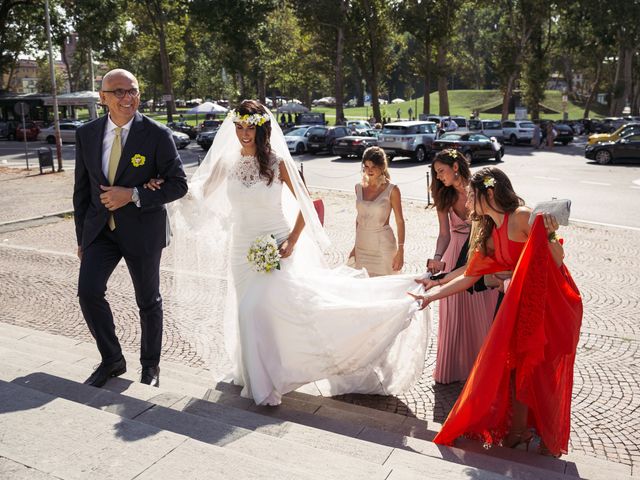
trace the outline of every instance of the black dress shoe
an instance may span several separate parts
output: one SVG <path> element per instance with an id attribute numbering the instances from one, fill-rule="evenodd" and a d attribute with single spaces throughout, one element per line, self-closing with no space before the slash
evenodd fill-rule
<path id="1" fill-rule="evenodd" d="M 159 376 L 160 370 L 159 366 L 143 366 L 142 369 L 141 379 L 141 383 L 156 387 L 159 387 Z"/>
<path id="2" fill-rule="evenodd" d="M 126 372 L 126 363 L 124 357 L 114 363 L 108 364 L 101 363 L 92 374 L 84 383 L 96 387 L 101 387 L 106 383 L 109 378 L 120 376 Z"/>

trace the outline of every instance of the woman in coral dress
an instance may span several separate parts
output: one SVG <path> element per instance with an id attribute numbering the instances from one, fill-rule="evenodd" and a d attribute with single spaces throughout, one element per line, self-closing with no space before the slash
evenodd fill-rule
<path id="1" fill-rule="evenodd" d="M 438 344 L 435 369 L 433 375 L 435 381 L 444 384 L 466 380 L 492 324 L 498 296 L 497 290 L 472 288 L 439 300 Z M 471 227 L 466 206 L 468 185 L 471 174 L 467 161 L 463 155 L 454 149 L 447 149 L 438 153 L 431 165 L 433 180 L 431 188 L 438 215 L 440 229 L 436 245 L 436 252 L 433 259 L 428 261 L 427 268 L 433 274 L 440 272 L 450 272 L 467 262 L 468 244 Z M 440 282 L 447 282 L 446 275 Z"/>
<path id="2" fill-rule="evenodd" d="M 473 214 L 481 223 L 472 245 L 474 253 L 464 274 L 418 298 L 424 307 L 432 301 L 465 289 L 482 275 L 497 273 L 502 277 L 512 272 L 506 293 L 492 326 L 464 388 L 441 430 L 434 440 L 438 444 L 451 445 L 457 437 L 464 435 L 481 439 L 488 444 L 500 444 L 511 447 L 529 443 L 534 431 L 541 437 L 541 453 L 557 456 L 567 452 L 570 427 L 570 413 L 574 363 L 582 316 L 582 303 L 579 291 L 563 261 L 563 247 L 555 235 L 558 225 L 553 216 L 539 214 L 533 225 L 529 225 L 530 210 L 515 193 L 507 176 L 497 168 L 484 168 L 471 177 L 469 201 Z M 434 281 L 422 281 L 426 288 L 435 287 Z"/>
<path id="3" fill-rule="evenodd" d="M 362 162 L 363 170 L 363 181 L 355 185 L 357 214 L 356 225 L 356 238 L 355 245 L 351 252 L 350 257 L 355 256 L 355 265 L 357 269 L 365 268 L 370 277 L 393 274 L 401 271 L 404 261 L 404 245 L 405 231 L 400 192 L 399 188 L 390 182 L 390 177 L 386 155 L 380 147 L 371 147 L 364 151 Z M 398 244 L 389 222 L 392 209 L 393 210 L 398 234 Z"/>

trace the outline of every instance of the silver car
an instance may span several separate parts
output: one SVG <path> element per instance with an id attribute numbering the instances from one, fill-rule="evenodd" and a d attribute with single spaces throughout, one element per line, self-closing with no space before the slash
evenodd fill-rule
<path id="1" fill-rule="evenodd" d="M 61 122 L 59 125 L 60 131 L 60 135 L 62 143 L 75 143 L 76 139 L 76 129 L 81 126 L 83 122 Z M 38 135 L 38 141 L 45 141 L 50 144 L 55 144 L 55 130 L 54 125 L 41 129 Z"/>
<path id="2" fill-rule="evenodd" d="M 432 146 L 435 139 L 436 131 L 436 123 L 429 121 L 402 121 L 385 124 L 378 138 L 378 146 L 384 149 L 390 161 L 395 157 L 410 157 L 416 161 L 421 162 L 426 160 L 433 155 L 433 151 Z"/>

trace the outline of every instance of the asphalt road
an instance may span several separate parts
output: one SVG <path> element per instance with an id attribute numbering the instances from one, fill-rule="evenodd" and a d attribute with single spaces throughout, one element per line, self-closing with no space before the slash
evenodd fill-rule
<path id="1" fill-rule="evenodd" d="M 575 143 L 567 146 L 558 145 L 551 151 L 545 150 L 537 151 L 528 146 L 506 146 L 504 160 L 497 165 L 509 175 L 518 194 L 531 206 L 540 201 L 556 198 L 568 198 L 572 200 L 572 220 L 640 229 L 640 164 L 620 164 L 605 166 L 598 165 L 583 158 L 585 138 L 577 138 Z M 360 162 L 356 159 L 346 160 L 330 155 L 304 155 L 293 157 L 303 165 L 307 185 L 314 187 L 353 191 L 354 185 L 360 178 Z M 399 185 L 404 197 L 427 200 L 427 181 L 428 163 L 419 164 L 409 159 L 396 158 L 390 165 L 392 181 Z M 26 163 L 23 144 L 19 142 L 0 141 L 0 165 L 20 167 L 25 167 Z M 192 171 L 206 153 L 194 142 L 180 153 L 188 171 Z M 75 150 L 74 145 L 66 143 L 63 147 L 63 168 L 73 169 Z M 37 148 L 49 146 L 40 142 L 30 142 L 28 148 L 31 168 L 38 170 Z M 494 162 L 482 162 L 472 165 L 473 171 Z"/>

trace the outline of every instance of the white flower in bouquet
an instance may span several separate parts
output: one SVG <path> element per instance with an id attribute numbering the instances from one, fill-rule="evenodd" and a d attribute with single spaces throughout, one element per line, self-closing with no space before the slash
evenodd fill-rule
<path id="1" fill-rule="evenodd" d="M 276 239 L 273 235 L 263 235 L 256 238 L 252 244 L 247 255 L 247 259 L 253 267 L 255 271 L 260 272 L 268 273 L 274 270 L 279 270 L 281 257 Z"/>

